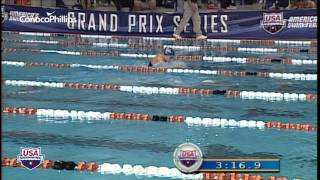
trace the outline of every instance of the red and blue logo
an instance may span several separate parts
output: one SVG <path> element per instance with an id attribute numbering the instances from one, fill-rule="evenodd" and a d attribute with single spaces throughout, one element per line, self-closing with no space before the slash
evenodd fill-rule
<path id="1" fill-rule="evenodd" d="M 197 162 L 198 158 L 196 150 L 182 150 L 181 149 L 179 158 L 181 162 L 184 166 L 189 167 L 193 165 Z"/>
<path id="2" fill-rule="evenodd" d="M 177 147 L 173 155 L 173 157 L 174 163 L 179 170 L 185 173 L 191 173 L 197 171 L 200 167 L 203 161 L 201 149 L 196 145 L 191 143 L 184 143 Z"/>
<path id="3" fill-rule="evenodd" d="M 283 13 L 282 12 L 280 13 L 263 13 L 263 19 L 261 21 L 261 25 L 263 29 L 267 32 L 271 34 L 275 34 L 281 31 L 286 25 L 286 21 L 283 17 Z"/>
<path id="4" fill-rule="evenodd" d="M 41 149 L 40 147 L 38 148 L 21 148 L 21 152 L 20 153 L 17 157 L 18 162 L 21 162 L 21 165 L 30 170 L 31 170 L 38 167 L 42 162 L 43 164 L 44 158 L 44 154 L 41 154 Z"/>

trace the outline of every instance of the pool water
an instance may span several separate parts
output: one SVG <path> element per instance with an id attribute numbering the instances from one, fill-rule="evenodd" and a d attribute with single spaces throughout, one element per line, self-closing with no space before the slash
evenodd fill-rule
<path id="1" fill-rule="evenodd" d="M 172 156 L 176 146 L 186 142 L 190 142 L 198 145 L 206 157 L 281 157 L 281 173 L 267 173 L 263 176 L 273 175 L 291 178 L 297 177 L 308 180 L 313 180 L 317 178 L 316 132 L 303 132 L 272 129 L 204 127 L 173 123 L 118 120 L 97 121 L 49 118 L 25 115 L 12 115 L 2 113 L 3 157 L 16 157 L 20 152 L 20 147 L 41 147 L 46 159 L 72 161 L 86 161 L 100 164 L 105 162 L 112 163 L 148 166 L 157 166 L 174 167 Z M 225 118 L 300 123 L 317 124 L 316 102 L 294 102 L 278 101 L 274 102 L 258 100 L 245 100 L 238 98 L 229 98 L 222 96 L 136 94 L 124 92 L 76 89 L 54 89 L 34 87 L 24 87 L 2 86 L 2 107 L 31 107 L 47 109 L 58 109 L 109 112 L 144 113 L 156 115 L 181 115 L 195 117 L 218 117 Z M 245 90 L 279 92 L 311 93 L 315 94 L 317 90 L 317 81 L 306 81 L 263 78 L 249 76 L 245 77 L 233 77 L 193 74 L 147 74 L 108 70 L 81 68 L 15 67 L 2 65 L 2 75 L 4 79 L 13 80 L 24 80 L 70 82 L 145 86 L 186 87 L 225 90 Z M 49 53 L 13 52 L 15 53 L 3 53 L 2 60 L 15 61 L 92 64 L 107 65 L 122 65 L 145 66 L 149 61 L 145 58 L 103 57 L 75 56 Z M 120 175 L 104 175 L 96 173 L 69 171 L 43 170 L 36 169 L 32 171 L 22 168 L 3 168 L 3 179 L 58 179 L 136 179 L 139 177 Z M 212 63 L 211 62 L 183 62 L 187 68 L 213 70 L 217 69 L 232 70 L 302 73 L 317 73 L 316 65 L 308 65 L 260 64 Z M 66 46 L 37 44 L 3 43 L 3 47 L 81 51 L 87 50 L 106 51 L 120 51 L 124 53 L 143 53 L 156 54 L 162 49 L 127 49 L 115 48 L 111 49 L 91 46 Z M 175 50 L 177 55 L 233 56 L 238 57 L 261 57 L 307 59 L 317 59 L 316 54 L 300 53 L 267 54 L 255 53 L 213 52 Z M 35 37 L 19 35 L 2 35 L 8 39 L 19 39 L 75 41 L 80 39 L 59 37 Z M 119 43 L 174 44 L 174 41 L 160 41 L 144 42 L 134 39 L 116 41 Z M 203 82 L 210 80 L 217 84 L 207 84 Z M 111 41 L 105 40 L 91 39 L 90 41 Z M 221 44 L 216 46 L 226 46 Z"/>

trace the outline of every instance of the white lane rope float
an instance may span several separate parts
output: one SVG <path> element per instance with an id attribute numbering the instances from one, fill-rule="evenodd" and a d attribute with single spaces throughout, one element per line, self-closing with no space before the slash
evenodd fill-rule
<path id="1" fill-rule="evenodd" d="M 130 36 L 121 36 L 99 35 L 77 34 L 58 33 L 54 33 L 34 32 L 27 32 L 7 31 L 2 31 L 3 34 L 14 34 L 30 36 L 56 37 L 57 36 L 71 37 L 82 38 L 105 39 L 119 38 L 120 39 L 135 39 L 133 38 L 140 39 L 154 41 L 176 41 L 174 38 L 162 37 Z M 263 40 L 247 40 L 225 39 L 208 39 L 204 41 L 206 41 L 210 43 L 223 43 L 239 45 L 239 44 L 244 45 L 259 45 L 263 45 L 280 46 L 284 45 L 289 46 L 316 46 L 317 44 L 317 40 Z M 181 40 L 179 41 L 196 41 L 195 39 L 189 38 L 185 38 Z M 205 40 L 200 40 L 203 41 Z"/>
<path id="2" fill-rule="evenodd" d="M 2 113 L 12 114 L 35 115 L 40 118 L 66 118 L 84 120 L 92 121 L 99 120 L 129 120 L 152 121 L 166 122 L 177 123 L 184 123 L 189 126 L 217 127 L 224 128 L 250 128 L 263 129 L 268 128 L 286 130 L 309 131 L 317 131 L 317 126 L 304 123 L 300 123 L 274 122 L 267 122 L 259 120 L 240 120 L 221 118 L 218 117 L 210 118 L 193 117 L 172 115 L 173 116 L 165 116 L 145 114 L 110 112 L 83 111 L 74 110 L 56 109 L 42 109 L 19 107 L 6 107 L 2 109 Z"/>
<path id="3" fill-rule="evenodd" d="M 118 175 L 122 174 L 127 176 L 129 175 L 133 175 L 137 177 L 149 178 L 156 177 L 162 178 L 181 179 L 206 180 L 264 180 L 263 176 L 255 174 L 239 173 L 219 173 L 212 172 L 187 174 L 181 173 L 178 169 L 174 168 L 166 167 L 148 166 L 125 164 L 121 165 L 116 163 L 100 163 L 80 161 L 77 163 L 73 161 L 67 160 L 61 161 L 57 161 L 46 159 L 36 168 L 39 169 L 64 170 L 72 171 L 85 172 L 96 172 L 101 174 Z M 2 167 L 18 168 L 22 168 L 21 162 L 18 161 L 17 158 L 12 158 L 2 157 Z M 280 178 L 274 176 L 270 176 L 266 178 L 269 180 L 289 180 L 285 177 Z"/>
<path id="4" fill-rule="evenodd" d="M 287 64 L 294 65 L 316 65 L 318 60 L 298 59 L 290 59 L 268 58 L 252 58 L 230 57 L 196 56 L 190 56 L 180 55 L 175 57 L 176 60 L 187 61 L 204 61 L 212 63 L 231 63 L 229 62 L 244 64 L 284 64 L 289 65 Z M 87 56 L 107 56 L 116 57 L 139 58 L 152 58 L 156 56 L 155 54 L 146 54 L 140 53 L 142 54 L 130 53 L 120 53 L 117 51 L 112 52 L 112 51 L 107 52 L 85 51 L 66 51 L 56 50 L 34 49 L 12 48 L 2 48 L 2 52 L 5 53 L 17 52 L 22 51 L 20 52 L 54 53 L 66 55 Z"/>
<path id="5" fill-rule="evenodd" d="M 60 41 L 52 40 L 28 40 L 24 39 L 20 40 L 16 39 L 2 39 L 2 42 L 15 43 L 38 44 L 46 44 L 64 46 L 89 46 L 98 47 L 117 48 L 121 48 L 128 49 L 126 48 L 137 49 L 157 49 L 172 48 L 178 50 L 183 50 L 191 52 L 204 50 L 208 51 L 212 51 L 235 52 L 239 52 L 262 53 L 280 53 L 292 52 L 300 53 L 298 52 L 313 53 L 318 53 L 316 48 L 309 49 L 293 48 L 260 48 L 254 47 L 256 48 L 244 47 L 235 47 L 203 46 L 171 45 L 163 45 L 141 44 L 124 43 L 102 42 L 89 42 L 85 41 L 75 42 Z"/>
<path id="6" fill-rule="evenodd" d="M 247 76 L 251 76 L 269 78 L 293 80 L 312 81 L 317 81 L 317 74 L 313 74 L 291 73 L 286 73 L 264 72 L 260 72 L 238 71 L 214 70 L 208 70 L 186 69 L 162 68 L 149 67 L 139 66 L 129 66 L 105 65 L 83 64 L 59 64 L 55 63 L 35 62 L 13 61 L 2 61 L 3 66 L 4 65 L 20 67 L 39 67 L 43 66 L 51 68 L 75 68 L 84 67 L 92 69 L 114 70 L 130 72 L 143 73 L 170 73 L 199 74 L 212 75 L 235 76 L 241 76 L 239 77 Z"/>
<path id="7" fill-rule="evenodd" d="M 60 88 L 83 89 L 108 90 L 125 92 L 150 95 L 155 94 L 178 95 L 201 95 L 205 96 L 218 95 L 222 95 L 226 97 L 238 97 L 242 99 L 272 101 L 270 102 L 279 101 L 317 101 L 317 94 L 291 93 L 270 92 L 254 91 L 223 90 L 202 89 L 190 88 L 178 88 L 164 87 L 128 86 L 117 85 L 97 84 L 91 84 L 93 83 L 86 84 L 82 83 L 62 82 L 35 81 L 17 80 L 4 80 L 3 78 L 2 82 L 4 85 L 13 86 L 47 87 L 50 88 Z"/>

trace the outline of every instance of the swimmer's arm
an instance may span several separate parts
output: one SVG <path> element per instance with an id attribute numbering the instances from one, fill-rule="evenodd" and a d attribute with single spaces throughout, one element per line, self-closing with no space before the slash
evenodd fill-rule
<path id="1" fill-rule="evenodd" d="M 151 59 L 151 63 L 154 64 L 155 64 L 159 61 L 161 57 L 160 58 L 160 54 L 157 55 Z"/>
<path id="2" fill-rule="evenodd" d="M 162 54 L 160 54 L 156 55 L 153 59 L 152 57 L 151 63 L 154 64 L 162 62 L 168 62 L 167 58 L 168 57 Z"/>
<path id="3" fill-rule="evenodd" d="M 159 58 L 159 54 L 158 54 L 151 59 L 152 60 L 154 60 Z"/>
<path id="4" fill-rule="evenodd" d="M 162 54 L 157 54 L 156 56 L 152 58 L 152 60 L 157 59 L 160 57 L 161 57 Z"/>

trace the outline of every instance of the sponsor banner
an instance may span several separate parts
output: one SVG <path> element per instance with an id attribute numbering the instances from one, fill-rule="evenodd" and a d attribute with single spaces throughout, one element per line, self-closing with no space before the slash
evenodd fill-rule
<path id="1" fill-rule="evenodd" d="M 108 35 L 162 36 L 171 37 L 179 22 L 182 17 L 182 14 L 172 13 L 149 13 L 115 12 L 93 11 L 58 9 L 21 6 L 6 5 L 1 6 L 2 14 L 2 30 L 18 31 L 41 32 L 78 33 Z M 303 10 L 292 10 L 265 12 L 261 11 L 233 12 L 214 12 L 201 14 L 201 30 L 210 38 L 224 38 L 247 39 L 313 39 L 317 38 L 317 14 L 316 9 L 305 9 Z M 192 22 L 191 19 L 181 36 L 190 37 L 196 36 L 192 30 Z"/>

